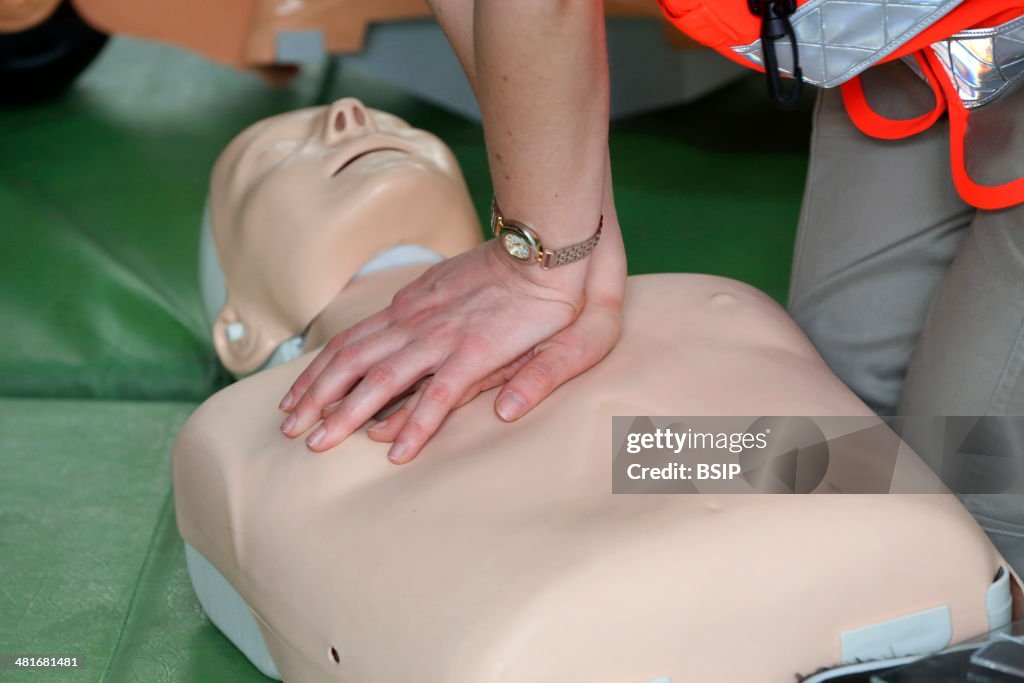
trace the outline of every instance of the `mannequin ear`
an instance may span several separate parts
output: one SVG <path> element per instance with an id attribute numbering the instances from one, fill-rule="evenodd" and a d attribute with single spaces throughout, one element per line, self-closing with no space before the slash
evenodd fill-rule
<path id="1" fill-rule="evenodd" d="M 218 356 L 226 368 L 235 375 L 247 374 L 259 368 L 266 359 L 259 329 L 254 326 L 246 324 L 231 304 L 227 303 L 221 310 L 213 324 L 213 343 Z"/>

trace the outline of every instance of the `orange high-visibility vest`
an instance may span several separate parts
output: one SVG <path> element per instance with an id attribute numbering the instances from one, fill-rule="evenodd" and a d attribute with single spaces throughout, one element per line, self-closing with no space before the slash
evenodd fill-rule
<path id="1" fill-rule="evenodd" d="M 982 185 L 972 180 L 966 169 L 964 145 L 970 111 L 991 102 L 1024 76 L 1024 0 L 657 0 L 670 21 L 689 36 L 739 63 L 766 73 L 771 94 L 782 105 L 795 103 L 802 82 L 841 88 L 844 103 L 853 123 L 864 133 L 877 138 L 900 139 L 926 130 L 947 111 L 950 123 L 950 150 L 954 183 L 962 199 L 981 209 L 999 209 L 1024 202 L 1024 177 L 999 185 Z M 888 119 L 869 107 L 859 77 L 867 68 L 896 59 L 903 59 L 929 84 L 936 100 L 933 110 L 912 119 Z"/>

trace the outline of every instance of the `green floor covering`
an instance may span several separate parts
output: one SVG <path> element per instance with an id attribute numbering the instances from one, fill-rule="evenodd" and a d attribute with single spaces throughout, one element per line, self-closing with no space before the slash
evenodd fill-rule
<path id="1" fill-rule="evenodd" d="M 192 407 L 226 381 L 206 338 L 195 280 L 197 233 L 209 167 L 221 148 L 248 123 L 276 112 L 352 94 L 437 133 L 454 148 L 482 216 L 490 198 L 480 127 L 380 84 L 312 68 L 289 89 L 272 91 L 251 75 L 237 73 L 171 48 L 117 38 L 65 99 L 44 105 L 0 112 L 0 369 L 0 422 L 0 653 L 56 651 L 85 654 L 85 669 L 75 673 L 0 671 L 0 681 L 264 681 L 203 617 L 188 585 L 170 497 L 169 450 L 174 434 Z M 728 275 L 753 283 L 780 299 L 785 295 L 792 241 L 805 169 L 809 110 L 783 115 L 768 106 L 756 76 L 695 105 L 618 122 L 611 133 L 617 196 L 632 272 L 697 271 Z"/>
<path id="2" fill-rule="evenodd" d="M 210 165 L 231 137 L 250 123 L 273 113 L 351 94 L 396 113 L 444 138 L 455 150 L 482 215 L 489 205 L 489 183 L 480 127 L 376 83 L 340 75 L 322 86 L 322 69 L 312 69 L 290 89 L 272 92 L 257 77 L 210 64 L 195 56 L 155 45 L 122 40 L 113 43 L 70 95 L 57 103 L 0 113 L 0 322 L 0 395 L 201 400 L 224 381 L 206 337 L 196 284 L 197 236 Z M 770 108 L 758 76 L 696 105 L 616 123 L 612 135 L 617 200 L 633 273 L 703 270 L 744 279 L 781 298 L 786 288 L 791 247 L 806 163 L 807 113 L 783 114 Z"/>
<path id="3" fill-rule="evenodd" d="M 64 654 L 82 657 L 82 667 L 76 670 L 0 671 L 0 681 L 107 681 L 174 682 L 263 680 L 238 651 L 204 618 L 189 586 L 180 539 L 175 527 L 170 485 L 170 448 L 179 427 L 193 408 L 193 404 L 39 399 L 0 399 L 0 590 L 0 653 Z"/>

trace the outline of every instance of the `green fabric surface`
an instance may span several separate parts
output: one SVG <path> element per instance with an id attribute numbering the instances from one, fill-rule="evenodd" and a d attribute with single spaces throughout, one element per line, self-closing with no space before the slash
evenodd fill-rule
<path id="1" fill-rule="evenodd" d="M 482 218 L 489 208 L 490 186 L 480 126 L 382 84 L 326 68 L 311 68 L 287 89 L 271 90 L 255 76 L 214 65 L 174 48 L 117 38 L 65 99 L 31 108 L 0 110 L 0 250 L 0 395 L 200 400 L 226 381 L 208 341 L 196 285 L 196 245 L 209 170 L 220 150 L 246 125 L 274 113 L 352 95 L 438 134 L 454 148 Z M 792 241 L 806 165 L 808 107 L 797 113 L 777 113 L 766 100 L 759 77 L 754 75 L 702 102 L 616 123 L 611 136 L 618 205 L 633 273 L 682 270 L 717 273 L 745 280 L 782 299 L 786 290 Z"/>
<path id="2" fill-rule="evenodd" d="M 783 303 L 787 294 L 793 245 L 807 165 L 812 99 L 806 99 L 798 112 L 777 111 L 767 100 L 762 76 L 754 73 L 737 84 L 692 105 L 625 120 L 612 126 L 611 143 L 615 192 L 631 274 L 658 272 L 699 272 L 727 276 L 751 283 Z"/>
<path id="3" fill-rule="evenodd" d="M 0 234 L 0 393 L 7 395 L 163 399 L 200 399 L 224 381 L 207 339 L 196 281 L 198 234 L 210 167 L 221 149 L 246 125 L 267 115 L 310 104 L 320 84 L 315 72 L 285 91 L 271 91 L 255 76 L 210 64 L 195 56 L 166 47 L 120 39 L 114 41 L 65 98 L 44 105 L 0 111 Z"/>
<path id="4" fill-rule="evenodd" d="M 63 672 L 0 670 L 0 680 L 47 680 L 88 681 L 111 680 L 106 672 L 123 666 L 116 653 L 132 640 L 126 625 L 134 623 L 140 607 L 164 588 L 148 578 L 156 557 L 160 557 L 170 508 L 170 450 L 177 431 L 194 406 L 180 403 L 137 403 L 27 399 L 1 399 L 0 408 L 0 602 L 0 652 L 11 654 L 65 654 L 85 657 L 81 670 Z M 194 625 L 203 625 L 195 598 L 180 589 L 175 599 L 180 609 L 189 610 Z"/>
<path id="5" fill-rule="evenodd" d="M 156 528 L 150 554 L 139 576 L 140 589 L 125 623 L 118 648 L 103 679 L 105 683 L 191 683 L 211 681 L 264 682 L 272 680 L 260 673 L 204 615 L 192 589 L 185 562 L 184 547 L 177 530 L 172 502 L 168 500 Z"/>
<path id="6" fill-rule="evenodd" d="M 266 680 L 204 616 L 188 580 L 182 542 L 176 528 L 171 490 L 170 450 L 178 429 L 194 408 L 193 404 L 22 399 L 0 399 L 0 610 L 0 653 L 84 655 L 84 666 L 77 670 L 0 670 L 0 681 L 135 681 L 149 683 Z"/>

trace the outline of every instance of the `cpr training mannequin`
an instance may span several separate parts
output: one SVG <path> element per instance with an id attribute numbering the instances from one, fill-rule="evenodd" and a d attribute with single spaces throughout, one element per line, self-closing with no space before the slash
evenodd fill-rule
<path id="1" fill-rule="evenodd" d="M 388 304 L 393 293 L 429 265 L 409 263 L 348 279 L 359 263 L 336 272 L 330 252 L 342 263 L 347 242 L 365 239 L 366 224 L 337 222 L 366 197 L 403 204 L 412 185 L 390 184 L 406 172 L 386 163 L 377 179 L 367 166 L 361 195 L 339 194 L 320 204 L 306 195 L 319 187 L 287 180 L 321 158 L 311 153 L 240 178 L 222 158 L 211 184 L 212 233 L 224 265 L 228 307 L 240 320 L 289 319 L 274 339 L 301 334 L 306 355 L 255 373 L 207 400 L 187 422 L 175 446 L 174 469 L 177 513 L 197 594 L 213 620 L 262 670 L 290 681 L 342 681 L 383 683 L 783 681 L 843 662 L 930 651 L 1003 625 L 1010 619 L 1013 578 L 989 540 L 952 495 L 827 496 L 686 495 L 613 495 L 611 491 L 611 415 L 870 415 L 870 411 L 831 373 L 789 317 L 766 296 L 738 282 L 698 274 L 631 277 L 627 292 L 622 340 L 602 363 L 564 386 L 526 417 L 507 425 L 494 415 L 492 391 L 454 412 L 413 464 L 397 467 L 385 459 L 387 445 L 369 440 L 363 428 L 331 451 L 317 455 L 280 433 L 277 400 L 329 336 Z M 420 235 L 463 230 L 468 224 L 406 210 L 409 221 L 382 221 L 375 226 L 381 245 L 415 243 Z M 277 117 L 298 138 L 330 123 L 334 106 Z M 275 259 L 286 245 L 313 258 L 301 281 Z M 286 207 L 302 207 L 303 242 L 287 239 Z M 260 136 L 248 130 L 226 151 L 227 159 L 245 157 Z M 301 298 L 340 277 L 325 303 L 290 302 L 278 292 Z M 275 351 L 262 344 L 260 358 Z"/>

